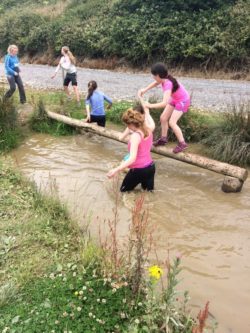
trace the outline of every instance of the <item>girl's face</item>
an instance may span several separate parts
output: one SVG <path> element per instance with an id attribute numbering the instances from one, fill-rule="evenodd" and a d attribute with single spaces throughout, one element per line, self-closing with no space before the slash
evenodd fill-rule
<path id="1" fill-rule="evenodd" d="M 161 77 L 157 74 L 158 75 L 153 75 L 154 80 L 158 83 L 163 83 L 164 79 L 160 78 Z"/>
<path id="2" fill-rule="evenodd" d="M 18 53 L 18 48 L 12 48 L 11 51 L 11 55 L 16 56 Z"/>

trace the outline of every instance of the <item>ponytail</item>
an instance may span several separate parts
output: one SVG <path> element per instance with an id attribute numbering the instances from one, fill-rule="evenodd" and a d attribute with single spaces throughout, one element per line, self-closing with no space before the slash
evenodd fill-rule
<path id="1" fill-rule="evenodd" d="M 93 80 L 89 82 L 88 85 L 88 92 L 87 99 L 88 99 L 92 96 L 94 91 L 97 89 L 97 85 L 96 81 Z"/>
<path id="2" fill-rule="evenodd" d="M 178 82 L 175 78 L 170 75 L 169 76 L 168 74 L 167 79 L 171 81 L 173 85 L 172 92 L 173 93 L 177 91 L 179 87 L 179 83 Z"/>
<path id="3" fill-rule="evenodd" d="M 160 75 L 158 76 L 162 79 L 167 79 L 171 81 L 173 85 L 172 92 L 173 93 L 177 91 L 179 87 L 179 84 L 175 78 L 168 74 L 168 71 L 165 65 L 166 64 L 161 63 L 157 63 L 153 65 L 151 69 L 151 73 L 154 75 Z"/>

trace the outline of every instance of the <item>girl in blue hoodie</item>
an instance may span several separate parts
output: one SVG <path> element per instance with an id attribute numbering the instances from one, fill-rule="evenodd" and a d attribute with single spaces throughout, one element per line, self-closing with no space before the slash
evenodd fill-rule
<path id="1" fill-rule="evenodd" d="M 17 56 L 18 52 L 18 47 L 15 45 L 10 45 L 7 50 L 8 54 L 5 57 L 5 71 L 10 87 L 10 89 L 6 92 L 5 96 L 6 98 L 10 98 L 12 96 L 16 89 L 16 85 L 17 85 L 19 92 L 20 99 L 20 103 L 24 104 L 26 101 L 26 97 L 23 84 L 20 75 L 19 60 Z"/>

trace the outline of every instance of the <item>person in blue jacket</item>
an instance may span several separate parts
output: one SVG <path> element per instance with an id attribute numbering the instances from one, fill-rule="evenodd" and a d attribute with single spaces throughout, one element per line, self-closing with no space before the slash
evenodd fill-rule
<path id="1" fill-rule="evenodd" d="M 5 94 L 5 98 L 9 98 L 12 96 L 16 89 L 16 85 L 17 85 L 19 92 L 20 99 L 20 103 L 24 104 L 26 101 L 26 97 L 22 80 L 20 76 L 19 60 L 17 56 L 18 52 L 18 47 L 15 45 L 10 45 L 7 50 L 8 54 L 5 57 L 5 71 L 10 88 Z"/>
<path id="2" fill-rule="evenodd" d="M 107 101 L 109 104 L 108 108 L 109 110 L 112 105 L 112 100 L 101 92 L 97 90 L 97 85 L 96 81 L 93 80 L 88 83 L 88 93 L 87 98 L 85 102 L 86 106 L 87 116 L 86 121 L 90 123 L 93 122 L 97 123 L 99 127 L 100 126 L 105 127 L 106 119 L 105 110 L 105 106 L 104 101 Z"/>

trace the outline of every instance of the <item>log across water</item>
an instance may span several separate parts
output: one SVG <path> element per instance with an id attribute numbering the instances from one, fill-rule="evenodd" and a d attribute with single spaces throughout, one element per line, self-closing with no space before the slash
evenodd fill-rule
<path id="1" fill-rule="evenodd" d="M 247 170 L 243 168 L 214 160 L 194 154 L 184 152 L 182 153 L 174 154 L 170 148 L 162 147 L 153 147 L 152 152 L 171 158 L 203 168 L 214 172 L 222 174 L 226 176 L 222 185 L 222 190 L 225 192 L 240 192 L 242 188 L 244 182 L 247 178 L 248 174 Z M 59 121 L 74 127 L 85 129 L 99 135 L 116 140 L 117 141 L 124 142 L 119 139 L 120 133 L 116 131 L 91 124 L 56 113 L 48 111 L 47 113 L 49 118 Z"/>

